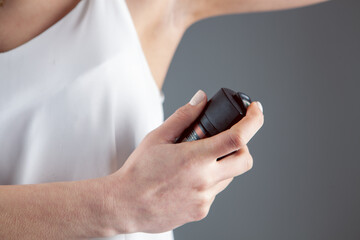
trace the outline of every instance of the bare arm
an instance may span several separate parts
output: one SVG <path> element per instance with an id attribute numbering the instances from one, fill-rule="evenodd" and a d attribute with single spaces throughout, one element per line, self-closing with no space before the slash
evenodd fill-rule
<path id="1" fill-rule="evenodd" d="M 227 14 L 275 10 L 298 7 L 323 2 L 327 0 L 211 0 L 127 0 L 128 5 L 138 32 L 143 49 L 158 87 L 162 87 L 171 59 L 180 40 L 187 27 L 195 22 L 208 17 Z M 0 53 L 12 49 L 25 43 L 50 27 L 74 8 L 80 0 L 66 0 L 62 1 L 50 0 L 7 0 L 0 8 Z"/>
<path id="2" fill-rule="evenodd" d="M 114 234 L 108 227 L 110 226 L 108 220 L 110 214 L 108 201 L 104 179 L 93 180 L 27 185 L 5 186 L 0 186 L 0 239 L 67 239 L 97 237 L 106 236 Z M 125 227 L 122 232 L 126 232 Z"/>
<path id="3" fill-rule="evenodd" d="M 148 134 L 127 160 L 120 170 L 106 177 L 90 180 L 15 186 L 0 186 L 0 239 L 72 239 L 96 237 L 106 237 L 122 233 L 144 232 L 155 233 L 168 231 L 189 222 L 203 219 L 207 214 L 216 195 L 226 188 L 233 178 L 249 170 L 252 166 L 252 158 L 246 145 L 261 127 L 264 120 L 261 110 L 255 102 L 250 105 L 244 118 L 230 129 L 215 136 L 193 142 L 187 142 L 174 144 L 174 140 L 199 116 L 207 103 L 205 93 L 199 93 L 196 98 L 179 109 L 160 126 Z M 215 161 L 219 157 L 233 152 L 238 149 L 236 154 L 229 155 L 220 161 Z"/>
<path id="4" fill-rule="evenodd" d="M 150 1 L 146 0 L 127 0 L 128 5 L 136 26 L 142 45 L 144 51 L 154 77 L 160 89 L 162 87 L 170 62 L 184 32 L 190 25 L 205 18 L 222 15 L 229 14 L 276 10 L 299 7 L 327 1 L 325 0 L 154 0 Z"/>
<path id="5" fill-rule="evenodd" d="M 329 1 L 327 0 L 195 0 L 197 1 L 185 0 L 187 1 L 178 0 L 177 3 L 187 10 L 188 15 L 188 23 L 190 24 L 205 18 L 210 17 L 221 15 L 230 14 L 242 13 L 257 12 L 266 11 L 281 10 L 300 7 L 319 3 Z"/>

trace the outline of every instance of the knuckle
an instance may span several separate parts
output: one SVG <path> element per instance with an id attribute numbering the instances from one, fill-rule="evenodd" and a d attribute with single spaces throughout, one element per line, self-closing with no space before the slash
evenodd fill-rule
<path id="1" fill-rule="evenodd" d="M 213 198 L 213 196 L 212 195 L 208 193 L 209 194 L 204 194 L 202 200 L 203 198 L 203 206 L 209 208 L 210 204 L 211 205 Z"/>
<path id="2" fill-rule="evenodd" d="M 242 137 L 240 133 L 233 132 L 233 133 L 229 135 L 229 144 L 233 145 L 231 146 L 237 149 L 242 147 L 242 146 L 246 145 L 246 142 L 244 138 Z"/>
<path id="3" fill-rule="evenodd" d="M 143 139 L 143 140 L 147 140 L 152 139 L 153 136 L 157 134 L 157 129 L 154 129 L 152 130 L 145 135 Z"/>
<path id="4" fill-rule="evenodd" d="M 186 110 L 185 106 L 180 108 L 175 111 L 175 116 L 180 120 L 186 120 L 190 118 L 191 116 L 190 112 Z"/>
<path id="5" fill-rule="evenodd" d="M 246 160 L 246 166 L 247 170 L 249 170 L 253 168 L 253 158 L 251 154 L 249 153 Z"/>
<path id="6" fill-rule="evenodd" d="M 208 215 L 210 208 L 211 205 L 215 197 L 208 193 L 200 193 L 202 194 L 198 194 L 197 200 L 195 201 L 192 209 L 193 209 L 190 214 L 193 221 L 199 221 L 203 219 Z"/>
<path id="7" fill-rule="evenodd" d="M 195 221 L 199 221 L 203 219 L 207 216 L 209 211 L 209 207 L 204 205 L 205 206 L 198 206 L 194 212 L 194 216 L 193 216 Z"/>
<path id="8" fill-rule="evenodd" d="M 236 161 L 235 167 L 237 172 L 237 175 L 240 175 L 252 169 L 253 167 L 253 158 L 248 149 L 246 145 L 243 147 L 235 153 Z"/>
<path id="9" fill-rule="evenodd" d="M 200 177 L 198 180 L 198 185 L 197 183 L 196 189 L 201 192 L 207 190 L 211 185 L 211 183 L 209 179 L 205 177 Z"/>

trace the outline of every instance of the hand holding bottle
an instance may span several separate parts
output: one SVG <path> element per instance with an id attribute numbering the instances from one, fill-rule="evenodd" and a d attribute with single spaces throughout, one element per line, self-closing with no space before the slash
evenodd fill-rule
<path id="1" fill-rule="evenodd" d="M 191 142 L 174 143 L 177 138 L 197 119 L 207 103 L 205 92 L 199 91 L 188 104 L 180 108 L 160 126 L 149 133 L 131 155 L 119 171 L 109 176 L 108 190 L 112 199 L 113 223 L 112 229 L 116 232 L 125 230 L 117 228 L 125 228 L 127 232 L 149 232 L 153 233 L 168 231 L 188 222 L 201 220 L 206 216 L 216 195 L 228 186 L 232 179 L 252 168 L 253 161 L 246 144 L 262 126 L 264 121 L 261 104 L 255 102 L 251 103 L 244 118 L 229 129 L 211 137 Z M 116 218 L 126 214 L 126 226 L 117 224 Z M 215 159 L 235 151 L 237 151 L 219 161 Z M 122 219 L 117 219 L 119 223 Z"/>

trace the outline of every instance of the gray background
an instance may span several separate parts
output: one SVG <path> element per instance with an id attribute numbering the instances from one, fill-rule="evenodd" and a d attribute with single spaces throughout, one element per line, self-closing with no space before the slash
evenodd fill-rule
<path id="1" fill-rule="evenodd" d="M 207 239 L 360 239 L 360 107 L 360 45 L 360 2 L 356 0 L 339 0 L 320 5 L 287 11 L 228 16 L 209 19 L 193 25 L 186 33 L 175 55 L 164 86 L 165 99 L 164 108 L 166 118 L 187 101 L 199 89 L 204 89 L 210 98 L 221 86 L 248 93 L 253 99 L 260 100 L 264 106 L 265 124 L 251 141 L 249 147 L 254 159 L 254 168 L 249 172 L 236 178 L 226 190 L 218 195 L 207 218 L 200 222 L 190 223 L 175 230 L 176 240 Z"/>

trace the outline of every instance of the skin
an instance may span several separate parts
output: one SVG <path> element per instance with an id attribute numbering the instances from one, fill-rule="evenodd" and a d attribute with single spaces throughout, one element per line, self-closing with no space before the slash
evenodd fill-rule
<path id="1" fill-rule="evenodd" d="M 253 162 L 247 144 L 264 123 L 264 116 L 255 102 L 250 105 L 246 116 L 230 129 L 212 137 L 193 142 L 174 144 L 174 140 L 197 118 L 206 104 L 206 95 L 204 92 L 202 100 L 198 105 L 187 104 L 180 108 L 160 126 L 149 133 L 129 157 L 121 169 L 106 177 L 81 181 L 11 186 L 0 186 L 0 239 L 71 239 L 112 236 L 119 233 L 148 232 L 153 233 L 167 231 L 192 221 L 198 221 L 205 218 L 217 194 L 227 187 L 234 177 L 242 174 L 252 168 Z M 157 85 L 161 88 L 173 54 L 184 32 L 191 24 L 204 18 L 226 14 L 284 9 L 322 2 L 324 0 L 272 0 L 199 0 L 195 1 L 185 0 L 128 0 L 128 5 L 144 51 Z M 55 23 L 75 7 L 78 1 L 34 0 L 10 0 L 0 10 L 0 22 L 5 23 L 0 25 L 0 52 L 9 51 L 37 36 Z M 220 161 L 214 161 L 219 157 L 227 154 L 236 151 Z"/>
<path id="2" fill-rule="evenodd" d="M 0 32 L 0 52 L 8 51 L 21 45 L 35 37 L 50 27 L 72 10 L 76 6 L 79 1 L 77 0 L 64 0 L 60 1 L 52 0 L 33 0 L 29 1 L 25 0 L 7 0 L 0 9 Z"/>
<path id="3" fill-rule="evenodd" d="M 232 0 L 166 0 L 155 0 L 151 1 L 147 0 L 127 0 L 128 5 L 133 18 L 146 57 L 155 80 L 160 90 L 164 82 L 167 71 L 174 53 L 184 33 L 188 27 L 196 22 L 206 18 L 228 14 L 245 13 L 252 12 L 278 10 L 304 6 L 324 2 L 327 0 Z"/>

